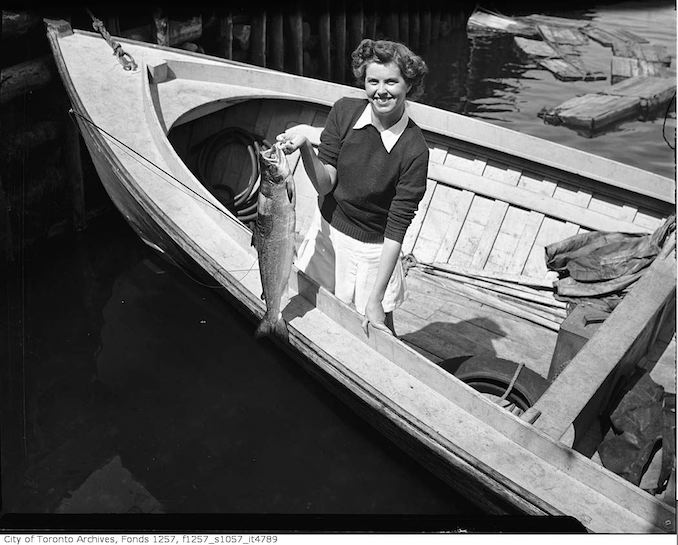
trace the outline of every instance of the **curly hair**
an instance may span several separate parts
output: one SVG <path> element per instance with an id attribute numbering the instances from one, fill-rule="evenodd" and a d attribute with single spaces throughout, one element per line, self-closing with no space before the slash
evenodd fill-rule
<path id="1" fill-rule="evenodd" d="M 364 88 L 366 67 L 371 62 L 376 62 L 384 64 L 392 62 L 398 66 L 404 79 L 411 87 L 407 95 L 409 99 L 416 99 L 422 95 L 424 88 L 423 81 L 428 69 L 422 58 L 414 53 L 402 43 L 384 40 L 363 39 L 352 53 L 352 70 L 358 85 Z"/>

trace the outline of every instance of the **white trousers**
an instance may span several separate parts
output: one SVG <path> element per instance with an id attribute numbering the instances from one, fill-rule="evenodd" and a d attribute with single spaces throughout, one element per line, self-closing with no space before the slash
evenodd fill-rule
<path id="1" fill-rule="evenodd" d="M 296 266 L 325 288 L 331 291 L 346 304 L 353 304 L 358 312 L 364 316 L 367 302 L 376 280 L 382 251 L 383 243 L 368 243 L 359 241 L 344 234 L 332 227 L 322 216 L 316 207 L 311 224 L 298 252 Z M 399 258 L 389 281 L 382 304 L 385 312 L 390 312 L 402 304 L 406 296 L 406 285 L 401 261 Z"/>

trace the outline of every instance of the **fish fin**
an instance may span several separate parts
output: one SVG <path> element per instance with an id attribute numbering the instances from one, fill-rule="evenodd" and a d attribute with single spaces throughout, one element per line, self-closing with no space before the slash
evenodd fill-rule
<path id="1" fill-rule="evenodd" d="M 276 337 L 284 341 L 288 341 L 289 335 L 287 325 L 284 319 L 280 318 L 274 321 L 265 316 L 258 326 L 255 332 L 255 338 L 260 338 L 265 336 Z"/>
<path id="2" fill-rule="evenodd" d="M 290 202 L 293 203 L 295 202 L 295 187 L 293 179 L 292 180 L 291 177 L 287 180 L 286 184 L 287 194 Z"/>

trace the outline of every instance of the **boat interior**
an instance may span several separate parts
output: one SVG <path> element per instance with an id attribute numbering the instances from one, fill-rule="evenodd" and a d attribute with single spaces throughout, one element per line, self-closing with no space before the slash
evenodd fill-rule
<path id="1" fill-rule="evenodd" d="M 501 400 L 512 380 L 504 406 L 519 416 L 536 404 L 561 369 L 603 322 L 595 319 L 583 328 L 581 312 L 569 319 L 573 324 L 568 329 L 577 340 L 557 351 L 559 332 L 568 314 L 567 303 L 554 299 L 552 284 L 557 275 L 545 267 L 544 246 L 576 234 L 597 230 L 651 231 L 661 226 L 667 214 L 666 204 L 648 197 L 624 199 L 624 191 L 601 184 L 593 189 L 590 180 L 465 142 L 427 133 L 431 160 L 427 191 L 403 245 L 409 298 L 395 313 L 396 333 L 411 347 L 492 398 Z M 199 109 L 180 119 L 169 129 L 168 139 L 191 171 L 225 206 L 247 222 L 252 219 L 252 198 L 256 191 L 255 146 L 273 143 L 276 135 L 288 129 L 305 133 L 316 147 L 329 109 L 321 105 L 283 99 L 254 98 L 243 102 L 205 105 L 204 116 Z M 664 310 L 653 333 L 652 346 L 643 363 L 669 392 L 674 390 L 675 319 L 672 312 Z M 289 156 L 297 191 L 297 245 L 302 240 L 318 198 L 296 153 Z M 606 429 L 590 425 L 575 443 L 579 450 L 592 457 Z"/>

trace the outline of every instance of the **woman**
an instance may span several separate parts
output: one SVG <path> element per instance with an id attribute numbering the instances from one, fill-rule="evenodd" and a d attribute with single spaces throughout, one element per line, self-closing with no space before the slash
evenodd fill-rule
<path id="1" fill-rule="evenodd" d="M 352 55 L 352 67 L 358 83 L 366 91 L 366 99 L 344 98 L 338 100 L 331 110 L 321 136 L 317 157 L 308 138 L 291 130 L 276 137 L 287 154 L 299 149 L 308 176 L 319 194 L 319 208 L 299 252 L 296 265 L 347 304 L 354 304 L 358 312 L 364 315 L 363 326 L 367 334 L 367 324 L 394 333 L 392 311 L 403 302 L 405 295 L 404 275 L 400 261 L 402 240 L 425 191 L 429 151 L 421 130 L 407 115 L 406 98 L 419 96 L 423 89 L 423 78 L 427 71 L 424 61 L 399 42 L 362 40 Z"/>

